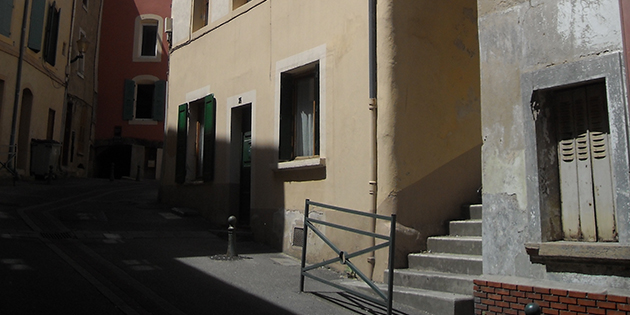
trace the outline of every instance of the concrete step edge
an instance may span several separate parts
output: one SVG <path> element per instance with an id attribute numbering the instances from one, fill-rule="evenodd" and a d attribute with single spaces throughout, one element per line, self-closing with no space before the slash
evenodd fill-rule
<path id="1" fill-rule="evenodd" d="M 467 236 L 449 235 L 446 235 L 442 236 L 432 236 L 427 239 L 440 240 L 449 240 L 458 241 L 469 242 L 467 241 L 473 242 L 477 242 L 482 240 L 482 236 Z"/>
<path id="2" fill-rule="evenodd" d="M 472 275 L 453 273 L 449 273 L 433 271 L 428 271 L 412 269 L 397 269 L 394 273 L 394 284 L 398 286 L 408 287 L 420 289 L 468 295 L 473 295 L 474 280 L 480 277 L 477 275 Z M 385 282 L 389 278 L 389 274 L 386 270 L 385 275 Z"/>
<path id="3" fill-rule="evenodd" d="M 456 220 L 448 221 L 452 223 L 465 224 L 478 224 L 483 222 L 483 220 L 481 219 L 467 219 L 463 220 Z"/>
<path id="4" fill-rule="evenodd" d="M 394 303 L 399 303 L 410 306 L 419 310 L 428 312 L 432 314 L 468 314 L 473 311 L 473 296 L 446 292 L 428 290 L 399 286 L 394 286 Z M 341 280 L 340 284 L 347 287 L 369 294 L 373 294 L 371 289 L 363 282 L 354 280 Z M 387 292 L 386 284 L 379 284 L 376 286 Z"/>
<path id="5" fill-rule="evenodd" d="M 480 279 L 478 275 L 472 275 L 462 274 L 450 273 L 434 271 L 423 270 L 413 269 L 395 269 L 394 272 L 398 274 L 414 275 L 431 276 L 449 278 L 457 279 L 462 280 L 468 280 L 472 281 L 476 279 Z M 384 273 L 388 273 L 387 269 Z"/>
<path id="6" fill-rule="evenodd" d="M 478 275 L 482 273 L 483 266 L 482 255 L 476 255 L 453 254 L 443 253 L 417 253 L 408 255 L 409 267 L 410 269 L 434 271 L 440 272 L 455 273 Z"/>
<path id="7" fill-rule="evenodd" d="M 439 253 L 412 253 L 407 256 L 412 257 L 423 257 L 442 258 L 452 260 L 460 260 L 473 261 L 477 261 L 481 262 L 482 260 L 482 256 L 480 255 L 469 255 L 459 254 Z"/>

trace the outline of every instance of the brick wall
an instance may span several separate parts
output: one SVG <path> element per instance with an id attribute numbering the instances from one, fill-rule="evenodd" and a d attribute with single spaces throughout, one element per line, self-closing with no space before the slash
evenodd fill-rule
<path id="1" fill-rule="evenodd" d="M 474 280 L 474 289 L 475 314 L 480 315 L 507 314 L 524 314 L 524 308 L 529 303 L 536 302 L 541 308 L 543 314 L 567 315 L 598 314 L 607 315 L 630 314 L 630 297 L 574 291 L 541 287 L 496 282 L 480 280 Z"/>

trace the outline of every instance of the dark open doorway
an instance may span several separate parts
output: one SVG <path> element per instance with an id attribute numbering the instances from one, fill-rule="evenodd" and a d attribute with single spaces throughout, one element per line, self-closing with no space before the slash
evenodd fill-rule
<path id="1" fill-rule="evenodd" d="M 248 226 L 250 221 L 251 187 L 251 156 L 252 134 L 251 125 L 252 115 L 251 104 L 232 108 L 232 126 L 231 130 L 232 148 L 232 163 L 238 163 L 238 167 L 232 167 L 233 172 L 238 172 L 238 176 L 234 176 L 238 179 L 238 211 L 237 216 L 239 225 Z"/>

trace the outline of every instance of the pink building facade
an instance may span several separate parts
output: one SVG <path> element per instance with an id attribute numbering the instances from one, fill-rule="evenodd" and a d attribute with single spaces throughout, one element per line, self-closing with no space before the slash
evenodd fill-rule
<path id="1" fill-rule="evenodd" d="M 100 47 L 98 84 L 99 94 L 96 118 L 95 145 L 95 177 L 110 177 L 159 178 L 164 134 L 164 114 L 166 103 L 168 56 L 168 47 L 165 23 L 170 16 L 171 0 L 135 0 L 133 1 L 108 1 L 104 3 Z"/>

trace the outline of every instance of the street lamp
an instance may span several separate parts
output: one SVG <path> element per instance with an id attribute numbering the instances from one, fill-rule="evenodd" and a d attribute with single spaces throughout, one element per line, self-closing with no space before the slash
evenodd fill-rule
<path id="1" fill-rule="evenodd" d="M 73 63 L 79 59 L 82 59 L 90 43 L 83 34 L 80 38 L 76 43 L 77 45 L 77 49 L 79 53 L 79 54 L 70 61 L 70 63 Z"/>

